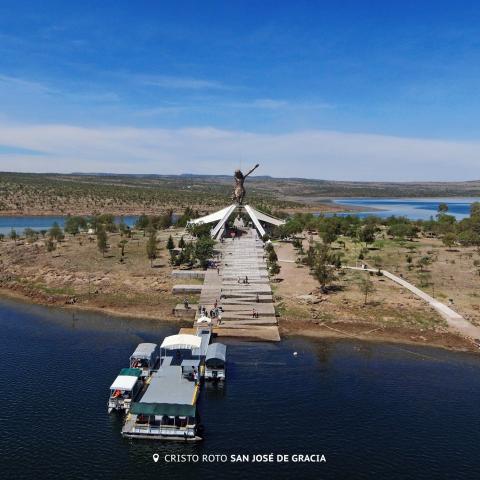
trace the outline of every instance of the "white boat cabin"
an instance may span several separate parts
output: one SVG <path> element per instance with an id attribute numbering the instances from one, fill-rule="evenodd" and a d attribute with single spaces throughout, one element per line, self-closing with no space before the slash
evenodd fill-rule
<path id="1" fill-rule="evenodd" d="M 117 377 L 110 387 L 110 395 L 108 403 L 108 413 L 110 413 L 114 410 L 127 413 L 129 412 L 131 404 L 139 394 L 142 389 L 144 383 L 142 379 L 142 370 L 135 368 L 124 368 Z"/>
<path id="2" fill-rule="evenodd" d="M 158 345 L 153 343 L 140 343 L 137 347 L 133 354 L 131 355 L 130 360 L 130 368 L 139 368 L 142 372 L 142 377 L 145 378 L 150 376 L 153 370 L 157 368 L 159 361 L 159 352 Z"/>
<path id="3" fill-rule="evenodd" d="M 205 359 L 205 380 L 218 380 L 222 381 L 225 380 L 226 349 L 226 345 L 219 343 L 213 343 L 208 346 Z"/>

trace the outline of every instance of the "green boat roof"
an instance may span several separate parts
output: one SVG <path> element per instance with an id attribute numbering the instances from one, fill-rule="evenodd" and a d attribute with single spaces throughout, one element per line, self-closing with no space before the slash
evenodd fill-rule
<path id="1" fill-rule="evenodd" d="M 181 404 L 152 403 L 134 402 L 130 409 L 131 414 L 142 415 L 154 415 L 158 416 L 162 415 L 173 416 L 184 416 L 195 417 L 196 408 L 195 405 Z"/>
<path id="2" fill-rule="evenodd" d="M 120 372 L 119 376 L 120 375 L 125 376 L 131 376 L 140 377 L 142 373 L 142 370 L 137 368 L 123 368 Z"/>

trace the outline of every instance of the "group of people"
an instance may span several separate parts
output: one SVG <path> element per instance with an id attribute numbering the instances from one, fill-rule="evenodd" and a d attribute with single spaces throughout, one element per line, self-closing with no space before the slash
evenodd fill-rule
<path id="1" fill-rule="evenodd" d="M 218 305 L 218 301 L 216 300 L 214 305 L 213 308 L 208 311 L 207 310 L 205 306 L 199 306 L 199 313 L 202 315 L 212 319 L 217 318 L 219 323 L 220 323 L 221 319 L 221 316 L 223 312 L 223 307 Z"/>
<path id="2" fill-rule="evenodd" d="M 240 277 L 239 276 L 238 281 L 237 283 L 239 284 L 243 283 L 244 284 L 249 284 L 248 277 L 246 274 L 245 277 L 243 279 Z"/>

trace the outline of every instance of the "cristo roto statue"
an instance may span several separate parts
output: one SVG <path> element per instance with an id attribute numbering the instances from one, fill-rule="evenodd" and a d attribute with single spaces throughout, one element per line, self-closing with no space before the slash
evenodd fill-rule
<path id="1" fill-rule="evenodd" d="M 259 167 L 259 164 L 256 164 L 248 173 L 244 175 L 240 169 L 236 169 L 234 176 L 235 183 L 234 184 L 234 189 L 232 197 L 232 200 L 236 201 L 237 203 L 241 205 L 245 196 L 246 192 L 244 186 L 244 181 L 255 169 Z"/>

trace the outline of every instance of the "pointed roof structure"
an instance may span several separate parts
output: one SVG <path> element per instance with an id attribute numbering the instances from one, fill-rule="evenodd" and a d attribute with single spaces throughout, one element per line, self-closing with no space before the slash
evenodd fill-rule
<path id="1" fill-rule="evenodd" d="M 285 224 L 285 221 L 259 211 L 248 205 L 232 204 L 232 205 L 211 214 L 195 219 L 189 221 L 188 224 L 193 225 L 216 223 L 211 230 L 211 236 L 215 239 L 221 238 L 225 230 L 227 221 L 235 212 L 239 213 L 244 210 L 251 219 L 261 238 L 266 234 L 261 222 L 277 226 Z"/>

